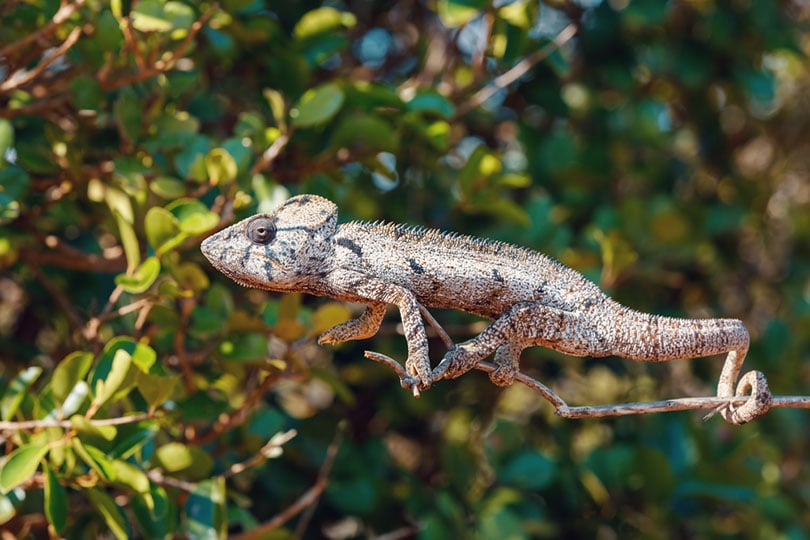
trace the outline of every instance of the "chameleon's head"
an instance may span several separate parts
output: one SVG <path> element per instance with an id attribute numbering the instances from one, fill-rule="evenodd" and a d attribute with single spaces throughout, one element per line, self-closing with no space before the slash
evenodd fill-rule
<path id="1" fill-rule="evenodd" d="M 313 195 L 299 195 L 288 200 L 270 214 L 259 214 L 241 221 L 207 238 L 201 245 L 202 252 L 214 267 L 235 281 L 246 286 L 280 291 L 297 289 L 312 282 L 327 269 L 331 259 L 331 246 L 329 242 L 337 227 L 337 207 L 326 199 Z"/>

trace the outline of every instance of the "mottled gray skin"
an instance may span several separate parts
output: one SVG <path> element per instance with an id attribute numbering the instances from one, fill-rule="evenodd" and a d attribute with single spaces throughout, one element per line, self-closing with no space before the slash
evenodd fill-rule
<path id="1" fill-rule="evenodd" d="M 328 330 L 319 338 L 319 344 L 369 338 L 377 332 L 389 303 L 399 307 L 408 346 L 406 370 L 410 377 L 402 383 L 423 390 L 439 379 L 459 377 L 494 352 L 497 369 L 489 376 L 498 385 L 510 385 L 518 371 L 519 354 L 526 347 L 540 345 L 575 356 L 617 356 L 646 361 L 664 361 L 728 353 L 718 384 L 718 396 L 726 398 L 751 393 L 751 397 L 740 407 L 727 406 L 721 413 L 726 420 L 739 425 L 765 413 L 771 401 L 762 375 L 751 371 L 734 387 L 749 345 L 749 335 L 741 321 L 733 319 L 677 319 L 637 312 L 615 302 L 581 274 L 540 253 L 503 243 L 438 231 L 384 223 L 354 222 L 338 225 L 336 205 L 316 195 L 298 195 L 285 202 L 271 214 L 260 214 L 246 219 L 206 239 L 201 247 L 204 254 L 218 270 L 242 285 L 280 292 L 302 292 L 368 305 L 362 316 Z M 437 367 L 431 370 L 425 329 L 419 307 L 460 309 L 495 321 L 478 336 L 451 348 Z"/>

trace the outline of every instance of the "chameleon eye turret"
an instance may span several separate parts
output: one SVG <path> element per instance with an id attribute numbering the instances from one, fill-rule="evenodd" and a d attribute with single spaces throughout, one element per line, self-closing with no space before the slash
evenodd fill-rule
<path id="1" fill-rule="evenodd" d="M 253 243 L 266 245 L 274 241 L 276 236 L 276 227 L 273 220 L 265 216 L 259 216 L 252 219 L 248 224 L 246 230 L 246 235 Z"/>

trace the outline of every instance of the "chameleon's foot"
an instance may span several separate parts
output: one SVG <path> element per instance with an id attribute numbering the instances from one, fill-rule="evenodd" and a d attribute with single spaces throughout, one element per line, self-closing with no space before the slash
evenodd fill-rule
<path id="1" fill-rule="evenodd" d="M 751 421 L 765 414 L 769 409 L 773 401 L 772 395 L 769 389 L 767 381 L 763 373 L 759 371 L 748 371 L 740 379 L 735 392 L 739 396 L 748 396 L 747 400 L 740 406 L 730 403 L 720 412 L 724 419 L 731 424 L 740 425 Z"/>
<path id="2" fill-rule="evenodd" d="M 454 379 L 473 369 L 483 357 L 475 347 L 468 342 L 453 346 L 447 353 L 431 374 L 431 379 L 434 381 L 442 379 Z"/>
<path id="3" fill-rule="evenodd" d="M 515 379 L 519 373 L 519 358 L 523 347 L 513 344 L 506 343 L 500 346 L 496 351 L 494 359 L 496 369 L 489 373 L 489 378 L 495 385 L 504 387 L 509 386 L 514 383 Z"/>
<path id="4" fill-rule="evenodd" d="M 372 351 L 365 351 L 364 356 L 371 360 L 385 365 L 394 371 L 400 380 L 401 387 L 407 389 L 411 389 L 414 397 L 419 398 L 422 390 L 429 388 L 430 382 L 426 384 L 420 381 L 419 377 L 408 375 L 405 368 L 398 362 L 392 358 L 384 354 Z"/>

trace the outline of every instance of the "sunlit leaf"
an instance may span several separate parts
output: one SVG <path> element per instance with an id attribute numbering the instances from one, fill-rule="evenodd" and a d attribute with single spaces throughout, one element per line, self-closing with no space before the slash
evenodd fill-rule
<path id="1" fill-rule="evenodd" d="M 115 279 L 115 283 L 131 294 L 139 294 L 148 290 L 153 284 L 159 275 L 161 267 L 160 260 L 154 256 L 146 259 L 130 274 L 119 274 Z"/>
<path id="2" fill-rule="evenodd" d="M 320 7 L 304 14 L 298 21 L 293 30 L 293 35 L 298 39 L 306 39 L 318 34 L 322 34 L 332 32 L 342 27 L 353 27 L 356 23 L 356 18 L 351 12 L 342 12 L 332 7 Z"/>
<path id="3" fill-rule="evenodd" d="M 84 351 L 77 351 L 68 355 L 58 364 L 53 373 L 51 380 L 51 390 L 56 400 L 63 401 L 70 393 L 78 382 L 84 378 L 92 365 L 93 357 L 91 353 Z"/>
<path id="4" fill-rule="evenodd" d="M 340 110 L 344 101 L 344 94 L 340 87 L 333 83 L 328 83 L 319 87 L 309 90 L 304 94 L 290 111 L 293 124 L 298 127 L 312 127 L 328 122 Z"/>
<path id="5" fill-rule="evenodd" d="M 41 461 L 48 451 L 49 447 L 45 444 L 39 444 L 33 443 L 19 447 L 10 454 L 6 460 L 0 467 L 0 493 L 7 494 L 13 489 L 33 476 L 39 467 Z"/>
<path id="6" fill-rule="evenodd" d="M 17 374 L 15 377 L 4 391 L 0 400 L 0 417 L 4 420 L 11 420 L 16 413 L 23 399 L 31 386 L 38 378 L 42 372 L 42 368 L 36 366 L 32 366 Z"/>

